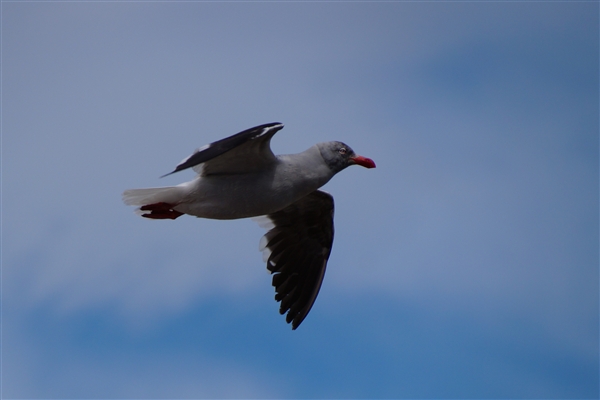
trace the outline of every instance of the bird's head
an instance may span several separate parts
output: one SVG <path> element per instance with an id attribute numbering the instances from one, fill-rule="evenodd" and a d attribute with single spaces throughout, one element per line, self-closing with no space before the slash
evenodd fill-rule
<path id="1" fill-rule="evenodd" d="M 317 145 L 322 156 L 331 169 L 335 171 L 336 173 L 351 165 L 359 165 L 368 168 L 375 168 L 376 166 L 373 160 L 356 154 L 349 146 L 341 142 L 335 141 L 330 142 L 320 143 Z"/>

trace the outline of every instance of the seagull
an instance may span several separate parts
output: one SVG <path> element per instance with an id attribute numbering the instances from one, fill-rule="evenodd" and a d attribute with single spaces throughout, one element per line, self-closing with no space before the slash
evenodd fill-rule
<path id="1" fill-rule="evenodd" d="M 185 214 L 203 218 L 222 220 L 252 218 L 268 232 L 260 239 L 259 249 L 270 273 L 275 291 L 275 300 L 280 303 L 280 315 L 287 313 L 286 322 L 291 323 L 293 331 L 303 322 L 315 302 L 323 280 L 334 238 L 334 201 L 331 195 L 318 189 L 325 184 L 336 174 L 352 164 L 375 169 L 374 160 L 356 154 L 348 145 L 337 141 L 319 143 L 298 154 L 275 156 L 270 147 L 271 138 L 285 125 L 275 122 L 257 126 L 202 147 L 186 158 L 168 175 L 191 168 L 198 174 L 193 180 L 176 186 L 125 190 L 123 194 L 123 203 L 139 207 L 136 212 L 147 219 L 175 219 Z"/>

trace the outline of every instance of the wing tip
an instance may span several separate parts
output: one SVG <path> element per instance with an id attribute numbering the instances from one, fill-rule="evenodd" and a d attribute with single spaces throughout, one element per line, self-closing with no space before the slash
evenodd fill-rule
<path id="1" fill-rule="evenodd" d="M 173 171 L 163 175 L 158 178 L 161 179 L 168 176 L 173 174 L 179 171 L 176 170 L 173 170 Z"/>
<path id="2" fill-rule="evenodd" d="M 263 136 L 268 133 L 270 133 L 274 134 L 278 131 L 282 129 L 283 129 L 284 125 L 283 123 L 277 122 L 272 122 L 274 123 L 263 124 L 265 125 L 260 125 L 254 128 L 249 129 L 251 130 L 256 129 L 261 129 L 261 133 L 257 134 L 254 138 L 255 139 Z"/>

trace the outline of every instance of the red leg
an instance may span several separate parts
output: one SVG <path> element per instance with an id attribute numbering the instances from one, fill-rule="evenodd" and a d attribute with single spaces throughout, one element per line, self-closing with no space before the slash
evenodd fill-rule
<path id="1" fill-rule="evenodd" d="M 142 211 L 150 211 L 150 213 L 142 214 L 143 217 L 153 219 L 175 219 L 184 214 L 173 209 L 174 205 L 165 202 L 156 203 L 142 206 L 140 209 Z"/>

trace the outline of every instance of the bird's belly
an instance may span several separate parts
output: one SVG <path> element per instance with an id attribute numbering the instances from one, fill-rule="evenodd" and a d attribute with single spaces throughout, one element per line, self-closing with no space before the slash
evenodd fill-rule
<path id="1" fill-rule="evenodd" d="M 273 185 L 271 181 L 257 182 L 250 180 L 229 179 L 221 177 L 217 180 L 204 177 L 194 181 L 189 194 L 173 209 L 187 214 L 203 218 L 214 219 L 238 219 L 270 214 L 287 206 L 314 190 L 310 188 L 303 190 L 299 190 L 290 185 L 281 184 Z"/>

